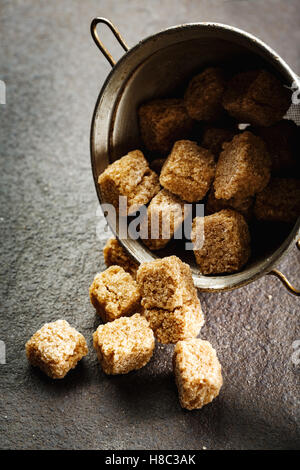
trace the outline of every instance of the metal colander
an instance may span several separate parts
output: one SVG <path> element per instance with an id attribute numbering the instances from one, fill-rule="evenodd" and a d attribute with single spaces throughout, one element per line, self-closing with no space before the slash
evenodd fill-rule
<path id="1" fill-rule="evenodd" d="M 276 52 L 257 38 L 234 27 L 213 23 L 198 23 L 179 25 L 160 32 L 141 41 L 134 48 L 129 49 L 116 28 L 106 18 L 95 18 L 91 25 L 91 34 L 97 45 L 113 67 L 101 90 L 96 104 L 91 127 L 91 158 L 94 180 L 100 204 L 104 203 L 97 181 L 99 176 L 109 164 L 129 151 L 141 147 L 137 117 L 137 110 L 140 104 L 150 99 L 176 95 L 191 76 L 200 69 L 209 64 L 219 64 L 230 69 L 237 67 L 264 67 L 277 76 L 285 85 L 293 90 L 293 103 L 286 116 L 300 126 L 300 79 Z M 282 232 L 266 236 L 260 250 L 256 250 L 250 261 L 241 272 L 223 276 L 204 276 L 199 273 L 192 254 L 183 250 L 175 253 L 190 264 L 193 274 L 194 283 L 198 289 L 206 291 L 218 291 L 229 290 L 245 285 L 266 274 L 276 275 L 293 294 L 300 294 L 275 267 L 283 256 L 293 248 L 300 236 L 300 217 L 296 224 Z M 109 27 L 126 53 L 116 63 L 101 41 L 96 28 L 99 23 L 104 23 Z M 158 256 L 147 249 L 141 242 L 129 238 L 120 240 L 127 252 L 139 263 L 151 260 Z M 172 243 L 168 248 L 162 251 L 159 256 L 174 254 Z M 107 217 L 109 225 L 113 228 L 113 222 Z M 118 227 L 114 234 L 119 238 Z"/>

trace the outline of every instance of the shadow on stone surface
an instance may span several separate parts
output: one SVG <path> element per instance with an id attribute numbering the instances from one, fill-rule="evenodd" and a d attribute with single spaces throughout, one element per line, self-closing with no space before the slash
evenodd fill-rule
<path id="1" fill-rule="evenodd" d="M 65 394 L 69 391 L 87 384 L 90 380 L 90 374 L 89 369 L 83 358 L 77 365 L 74 369 L 69 371 L 67 375 L 62 379 L 52 379 L 45 374 L 37 367 L 32 366 L 28 364 L 26 372 L 26 380 L 30 386 L 30 387 L 45 393 L 49 392 L 53 395 Z"/>

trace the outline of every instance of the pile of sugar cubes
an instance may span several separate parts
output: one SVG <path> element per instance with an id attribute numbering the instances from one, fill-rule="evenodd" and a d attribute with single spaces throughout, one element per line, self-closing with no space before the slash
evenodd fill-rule
<path id="1" fill-rule="evenodd" d="M 168 244 L 187 216 L 186 203 L 203 203 L 205 208 L 204 224 L 204 244 L 196 246 L 200 217 L 195 217 L 191 223 L 191 234 L 196 262 L 202 275 L 233 273 L 243 269 L 251 256 L 251 243 L 249 225 L 253 219 L 275 223 L 293 224 L 300 213 L 299 161 L 298 156 L 299 130 L 295 123 L 283 118 L 291 103 L 291 91 L 266 70 L 250 70 L 231 75 L 217 67 L 208 67 L 189 81 L 183 98 L 156 99 L 140 105 L 138 113 L 143 152 L 139 149 L 133 150 L 107 167 L 98 180 L 103 201 L 112 204 L 119 214 L 131 216 L 143 205 L 147 206 L 147 217 L 141 221 L 141 240 L 151 250 L 160 250 Z M 145 366 L 154 354 L 155 341 L 174 344 L 173 368 L 181 405 L 188 409 L 197 409 L 210 402 L 218 395 L 222 384 L 221 366 L 214 349 L 208 341 L 197 338 L 204 321 L 201 305 L 194 286 L 190 267 L 175 256 L 161 257 L 139 266 L 124 250 L 117 239 L 112 238 L 107 242 L 103 252 L 107 270 L 96 275 L 89 291 L 91 302 L 103 322 L 93 334 L 93 344 L 103 371 L 107 374 L 125 374 Z M 51 378 L 63 378 L 88 351 L 84 337 L 62 319 L 45 325 L 33 335 L 26 345 L 27 357 L 32 364 L 39 367 Z M 159 221 L 158 236 L 152 237 L 151 215 L 156 215 Z M 170 225 L 167 237 L 162 229 L 164 220 Z M 125 207 L 120 205 L 120 196 L 128 198 Z"/>
<path id="2" fill-rule="evenodd" d="M 138 265 L 129 257 L 116 239 L 110 239 L 104 249 L 104 257 L 108 268 L 95 276 L 89 290 L 91 302 L 103 322 L 93 334 L 93 344 L 103 371 L 107 374 L 125 374 L 143 367 L 151 360 L 155 347 L 155 337 L 159 343 L 174 343 L 173 367 L 181 405 L 188 409 L 197 409 L 210 402 L 218 395 L 222 384 L 221 366 L 214 349 L 208 341 L 196 338 L 204 322 L 204 317 L 191 274 L 190 267 L 175 256 L 167 257 Z M 63 378 L 88 352 L 85 338 L 63 319 L 47 324 L 37 331 L 26 344 L 27 356 L 32 365 L 37 366 L 49 376 L 55 379 Z"/>
<path id="3" fill-rule="evenodd" d="M 111 204 L 124 215 L 132 215 L 142 204 L 147 206 L 147 216 L 140 222 L 140 239 L 151 251 L 162 250 L 173 238 L 174 254 L 176 249 L 174 234 L 187 219 L 189 212 L 183 208 L 198 203 L 204 204 L 204 243 L 199 247 L 196 242 L 201 226 L 200 217 L 195 216 L 190 226 L 191 240 L 194 244 L 194 256 L 200 272 L 204 275 L 214 275 L 238 272 L 247 264 L 251 255 L 251 229 L 251 224 L 264 223 L 294 223 L 300 214 L 299 146 L 300 138 L 299 129 L 293 121 L 283 118 L 291 104 L 291 91 L 266 69 L 245 71 L 231 76 L 229 72 L 216 67 L 209 67 L 191 79 L 182 98 L 156 99 L 140 105 L 138 112 L 142 150 L 133 150 L 110 165 L 99 177 L 100 190 L 104 201 Z M 127 197 L 127 207 L 119 207 L 119 196 Z M 166 237 L 163 222 L 168 222 L 169 230 Z M 153 219 L 158 228 L 153 227 Z"/>

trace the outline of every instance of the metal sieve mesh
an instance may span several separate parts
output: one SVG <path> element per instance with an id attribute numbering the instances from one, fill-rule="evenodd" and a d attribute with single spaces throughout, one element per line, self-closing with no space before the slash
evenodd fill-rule
<path id="1" fill-rule="evenodd" d="M 292 104 L 287 113 L 285 117 L 286 118 L 294 121 L 296 125 L 300 126 L 300 93 L 298 92 L 299 99 L 298 97 L 297 99 L 299 100 L 299 104 Z"/>

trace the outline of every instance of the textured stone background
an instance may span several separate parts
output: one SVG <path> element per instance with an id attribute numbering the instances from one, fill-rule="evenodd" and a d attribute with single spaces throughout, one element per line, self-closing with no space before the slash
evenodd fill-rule
<path id="1" fill-rule="evenodd" d="M 287 293 L 276 278 L 264 278 L 251 285 L 231 293 L 200 295 L 207 320 L 201 334 L 217 348 L 224 372 L 224 386 L 218 399 L 200 411 L 188 412 L 180 409 L 171 370 L 172 347 L 158 346 L 153 360 L 141 371 L 118 377 L 107 377 L 101 372 L 92 349 L 91 334 L 99 323 L 88 299 L 87 289 L 95 273 L 104 268 L 101 251 L 104 241 L 96 238 L 98 203 L 92 179 L 89 157 L 89 132 L 91 116 L 98 92 L 110 68 L 95 46 L 89 34 L 90 19 L 95 16 L 106 16 L 116 23 L 130 46 L 144 37 L 172 25 L 187 22 L 211 20 L 232 24 L 257 35 L 271 45 L 300 74 L 299 0 L 231 1 L 222 0 L 140 1 L 94 0 L 2 1 L 0 5 L 0 78 L 7 84 L 7 105 L 0 106 L 1 162 L 1 303 L 0 338 L 7 346 L 7 365 L 0 365 L 0 448 L 59 449 L 198 449 L 299 448 L 299 405 L 297 392 L 299 369 L 291 360 L 293 342 L 300 337 L 298 325 L 299 300 Z M 23 344 L 42 323 L 64 317 L 89 339 L 90 353 L 64 381 L 52 381 L 27 365 Z M 295 249 L 280 266 L 292 280 L 299 281 L 299 254 Z M 108 32 L 103 32 L 106 42 L 115 55 L 121 53 Z"/>

